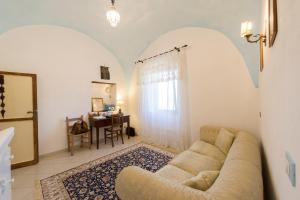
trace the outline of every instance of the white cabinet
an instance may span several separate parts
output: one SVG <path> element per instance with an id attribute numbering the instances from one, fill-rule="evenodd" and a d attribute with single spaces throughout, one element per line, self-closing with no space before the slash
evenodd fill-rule
<path id="1" fill-rule="evenodd" d="M 14 134 L 14 128 L 10 128 L 2 131 L 0 131 L 0 199 L 7 200 L 11 200 L 11 184 L 13 180 L 11 176 L 11 160 L 13 157 L 10 153 L 10 149 L 9 144 Z"/>

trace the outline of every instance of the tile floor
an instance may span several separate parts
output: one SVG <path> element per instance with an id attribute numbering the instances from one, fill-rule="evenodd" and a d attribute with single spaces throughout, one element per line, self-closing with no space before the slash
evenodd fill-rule
<path id="1" fill-rule="evenodd" d="M 35 185 L 39 180 L 53 175 L 67 170 L 103 156 L 114 152 L 140 142 L 140 137 L 134 137 L 129 140 L 126 138 L 123 145 L 120 140 L 115 143 L 115 147 L 113 149 L 110 143 L 104 144 L 100 144 L 99 150 L 97 150 L 95 144 L 93 145 L 91 150 L 87 148 L 76 148 L 75 151 L 74 156 L 70 156 L 70 154 L 66 151 L 62 151 L 44 156 L 40 157 L 40 162 L 36 165 L 28 167 L 17 169 L 12 171 L 12 175 L 15 180 L 12 186 L 12 192 L 13 200 L 32 200 L 36 199 L 36 194 L 37 190 Z"/>

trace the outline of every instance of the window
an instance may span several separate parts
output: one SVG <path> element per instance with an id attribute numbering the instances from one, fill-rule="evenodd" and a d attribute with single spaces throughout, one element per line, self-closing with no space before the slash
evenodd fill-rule
<path id="1" fill-rule="evenodd" d="M 142 137 L 147 141 L 156 143 L 160 145 L 168 146 L 180 149 L 183 149 L 187 147 L 189 143 L 189 126 L 187 114 L 188 110 L 187 105 L 186 87 L 185 80 L 184 52 L 183 51 L 179 53 L 175 51 L 150 60 L 139 65 L 138 72 L 139 77 L 138 78 L 139 110 L 139 116 Z"/>
<path id="2" fill-rule="evenodd" d="M 162 82 L 158 83 L 158 110 L 161 111 L 174 111 L 176 110 L 177 96 L 177 80 L 170 80 L 172 81 Z"/>

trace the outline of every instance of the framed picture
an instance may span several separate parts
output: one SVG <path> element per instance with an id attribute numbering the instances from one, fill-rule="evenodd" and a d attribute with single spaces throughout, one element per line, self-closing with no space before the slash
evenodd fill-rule
<path id="1" fill-rule="evenodd" d="M 274 44 L 278 30 L 278 23 L 277 6 L 277 0 L 267 0 L 269 1 L 268 4 L 269 16 L 268 14 L 269 26 L 269 47 L 272 47 Z"/>
<path id="2" fill-rule="evenodd" d="M 104 108 L 103 98 L 92 98 L 92 112 L 101 112 L 105 109 Z"/>
<path id="3" fill-rule="evenodd" d="M 109 67 L 104 66 L 100 66 L 100 69 L 101 79 L 106 80 L 110 80 L 110 76 Z"/>

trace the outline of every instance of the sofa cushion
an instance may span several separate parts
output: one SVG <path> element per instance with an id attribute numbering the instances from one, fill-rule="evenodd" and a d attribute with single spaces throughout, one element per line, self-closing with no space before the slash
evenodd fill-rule
<path id="1" fill-rule="evenodd" d="M 221 128 L 219 134 L 216 139 L 215 146 L 219 148 L 224 154 L 227 154 L 228 152 L 229 151 L 234 139 L 234 135 L 230 132 L 227 130 L 223 128 Z"/>
<path id="2" fill-rule="evenodd" d="M 196 176 L 182 182 L 182 184 L 186 185 L 187 186 L 192 187 L 192 188 L 200 190 L 205 191 L 212 185 L 218 176 L 219 175 L 219 171 L 202 171 Z"/>
<path id="3" fill-rule="evenodd" d="M 220 169 L 222 165 L 219 161 L 211 157 L 193 152 L 193 151 L 188 150 L 183 152 L 170 161 L 169 164 L 176 166 L 179 168 L 184 170 L 194 175 L 197 175 L 200 171 L 209 170 L 220 170 Z"/>
<path id="4" fill-rule="evenodd" d="M 166 165 L 166 166 L 157 171 L 156 174 L 170 180 L 178 183 L 186 180 L 194 176 L 194 175 L 183 170 L 175 166 L 171 165 Z"/>
<path id="5" fill-rule="evenodd" d="M 220 149 L 215 146 L 208 143 L 204 142 L 200 140 L 196 141 L 189 149 L 191 151 L 205 155 L 209 156 L 213 158 L 214 158 L 222 163 L 224 163 L 226 156 Z"/>

